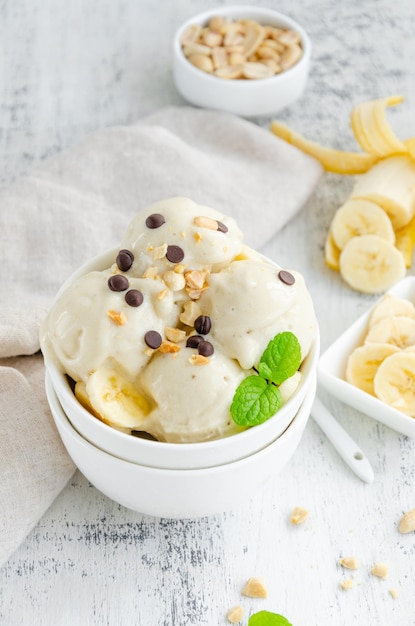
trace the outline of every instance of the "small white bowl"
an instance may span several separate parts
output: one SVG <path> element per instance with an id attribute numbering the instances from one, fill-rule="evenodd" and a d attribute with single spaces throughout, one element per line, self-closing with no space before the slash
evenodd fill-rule
<path id="1" fill-rule="evenodd" d="M 283 432 L 292 421 L 313 383 L 318 361 L 320 343 L 317 329 L 316 339 L 309 354 L 301 365 L 302 379 L 297 390 L 275 415 L 264 423 L 232 436 L 208 442 L 178 444 L 152 441 L 121 432 L 104 423 L 89 413 L 77 400 L 70 386 L 68 378 L 61 370 L 52 356 L 44 353 L 45 365 L 52 384 L 62 406 L 71 423 L 79 434 L 95 446 L 121 459 L 150 467 L 170 469 L 192 469 L 212 467 L 241 459 L 265 447 Z M 90 260 L 76 271 L 61 287 L 56 298 L 74 281 L 83 274 L 93 270 L 100 270 L 111 265 L 117 254 L 118 248 Z"/>
<path id="2" fill-rule="evenodd" d="M 141 513 L 157 517 L 178 518 L 191 518 L 211 515 L 236 508 L 257 494 L 267 481 L 279 473 L 288 462 L 296 450 L 309 417 L 316 386 L 315 377 L 303 403 L 290 426 L 278 439 L 262 450 L 242 460 L 212 468 L 191 470 L 174 470 L 153 468 L 131 463 L 111 455 L 94 446 L 79 435 L 69 422 L 58 400 L 48 375 L 46 379 L 46 393 L 55 423 L 65 446 L 74 463 L 89 481 L 105 495 L 122 505 Z"/>
<path id="3" fill-rule="evenodd" d="M 192 104 L 201 107 L 220 110 L 247 117 L 272 115 L 291 104 L 303 94 L 308 78 L 311 53 L 311 42 L 303 28 L 291 18 L 270 9 L 251 6 L 229 6 L 209 10 L 194 16 L 183 24 L 175 34 L 173 45 L 173 75 L 176 86 L 181 95 Z M 291 68 L 272 77 L 264 79 L 230 80 L 223 79 L 199 70 L 186 59 L 181 48 L 181 38 L 184 31 L 191 24 L 206 24 L 210 18 L 217 15 L 233 19 L 244 18 L 254 20 L 262 24 L 294 30 L 300 34 L 303 53 L 299 61 Z"/>
<path id="4" fill-rule="evenodd" d="M 368 311 L 359 318 L 322 354 L 318 366 L 318 381 L 331 394 L 350 406 L 395 430 L 409 437 L 415 437 L 415 419 L 387 405 L 380 400 L 358 388 L 346 381 L 345 374 L 348 357 L 356 347 L 362 344 L 367 331 L 369 318 L 373 310 L 379 301 L 377 301 Z M 415 303 L 415 277 L 407 277 L 395 285 L 388 293 L 400 298 L 408 299 Z"/>

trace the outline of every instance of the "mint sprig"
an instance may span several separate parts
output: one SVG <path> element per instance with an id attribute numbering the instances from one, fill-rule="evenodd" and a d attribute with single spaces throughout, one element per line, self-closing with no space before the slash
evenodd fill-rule
<path id="1" fill-rule="evenodd" d="M 248 626 L 293 626 L 286 618 L 279 614 L 277 614 L 264 610 L 251 615 L 248 622 Z"/>
<path id="2" fill-rule="evenodd" d="M 260 376 L 252 375 L 243 380 L 236 390 L 231 406 L 231 414 L 235 423 L 241 426 L 252 426 L 262 422 L 257 421 L 259 420 L 264 421 L 276 413 L 282 403 L 281 393 L 278 388 Z"/>
<path id="3" fill-rule="evenodd" d="M 298 369 L 301 362 L 301 348 L 297 338 L 292 332 L 285 332 L 277 335 L 270 341 L 262 356 L 258 365 L 258 369 L 259 375 L 266 379 L 271 381 L 277 385 L 281 384 L 285 380 L 291 377 Z"/>
<path id="4" fill-rule="evenodd" d="M 258 376 L 252 375 L 244 379 L 236 389 L 230 409 L 233 421 L 240 426 L 253 426 L 264 422 L 277 412 L 282 404 L 281 393 L 277 386 L 296 373 L 301 363 L 301 348 L 296 336 L 290 332 L 284 332 L 276 335 L 268 344 L 258 364 Z"/>

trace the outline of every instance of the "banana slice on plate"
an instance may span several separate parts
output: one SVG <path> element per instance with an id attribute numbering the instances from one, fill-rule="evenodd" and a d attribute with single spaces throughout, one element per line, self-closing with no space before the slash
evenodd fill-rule
<path id="1" fill-rule="evenodd" d="M 377 397 L 388 405 L 415 418 L 415 353 L 400 351 L 388 357 L 382 362 L 377 371 L 374 380 L 374 390 Z"/>
<path id="2" fill-rule="evenodd" d="M 337 210 L 332 221 L 331 228 L 333 238 L 337 247 L 342 250 L 352 237 L 370 234 L 378 236 L 392 244 L 395 244 L 395 233 L 390 219 L 387 214 L 382 208 L 370 201 L 358 199 L 352 200 L 347 202 Z"/>
<path id="3" fill-rule="evenodd" d="M 415 344 L 415 319 L 408 317 L 401 317 L 397 316 L 383 319 L 371 328 L 365 338 L 365 343 L 378 343 L 380 342 L 394 345 L 401 349 L 405 349 L 411 345 Z"/>
<path id="4" fill-rule="evenodd" d="M 86 383 L 86 391 L 89 401 L 93 408 L 106 423 L 115 427 L 128 428 L 141 428 L 150 410 L 149 403 L 133 383 L 124 378 L 118 371 L 112 368 L 103 368 L 92 373 L 89 377 Z"/>
<path id="5" fill-rule="evenodd" d="M 403 256 L 393 245 L 376 235 L 362 235 L 349 240 L 340 256 L 340 271 L 343 278 L 353 289 L 366 293 L 376 294 L 387 290 L 405 275 L 406 268 Z"/>
<path id="6" fill-rule="evenodd" d="M 386 358 L 399 351 L 399 348 L 393 345 L 385 343 L 368 343 L 355 349 L 348 358 L 346 370 L 346 380 L 355 386 L 374 396 L 374 378 L 379 366 Z"/>
<path id="7" fill-rule="evenodd" d="M 404 317 L 415 318 L 415 307 L 412 302 L 406 299 L 397 297 L 390 294 L 385 294 L 383 297 L 373 310 L 369 319 L 369 328 L 371 328 L 384 319 L 394 317 Z"/>
<path id="8" fill-rule="evenodd" d="M 401 155 L 386 158 L 377 163 L 367 172 L 359 177 L 351 193 L 351 198 L 368 200 L 378 205 L 386 211 L 392 222 L 394 229 L 399 229 L 409 223 L 414 216 L 415 204 L 415 161 L 409 156 Z"/>

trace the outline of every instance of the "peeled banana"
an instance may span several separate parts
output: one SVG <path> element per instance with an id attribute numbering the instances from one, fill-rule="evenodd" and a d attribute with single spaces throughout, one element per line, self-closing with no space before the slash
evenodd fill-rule
<path id="1" fill-rule="evenodd" d="M 410 222 L 415 212 L 415 161 L 409 156 L 401 155 L 387 158 L 374 165 L 368 172 L 359 178 L 351 193 L 351 198 L 368 200 L 377 204 L 385 210 L 389 216 L 395 229 L 401 228 Z"/>
<path id="2" fill-rule="evenodd" d="M 317 159 L 327 171 L 343 174 L 360 174 L 349 199 L 336 213 L 330 226 L 324 246 L 325 263 L 329 268 L 340 271 L 348 284 L 354 289 L 368 293 L 378 293 L 387 289 L 404 275 L 401 257 L 392 251 L 393 245 L 403 258 L 405 267 L 410 268 L 415 247 L 415 137 L 402 141 L 395 135 L 386 118 L 386 109 L 404 101 L 401 95 L 360 103 L 352 109 L 351 124 L 356 140 L 364 152 L 346 152 L 325 147 L 308 140 L 280 122 L 273 120 L 270 128 L 274 134 Z M 350 248 L 341 261 L 341 253 L 353 238 L 374 235 L 385 240 L 387 245 L 370 245 L 363 239 Z M 363 258 L 369 262 L 370 270 L 363 271 L 362 264 Z M 352 259 L 352 251 L 356 252 L 356 259 Z"/>

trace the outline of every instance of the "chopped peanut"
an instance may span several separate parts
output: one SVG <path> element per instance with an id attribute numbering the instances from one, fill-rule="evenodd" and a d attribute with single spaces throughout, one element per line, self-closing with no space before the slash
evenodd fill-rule
<path id="1" fill-rule="evenodd" d="M 126 316 L 123 311 L 107 310 L 107 315 L 111 321 L 115 323 L 118 326 L 122 326 L 126 324 L 127 320 Z"/>
<path id="2" fill-rule="evenodd" d="M 257 598 L 267 598 L 267 591 L 264 582 L 262 578 L 254 577 L 249 578 L 242 591 L 242 594 L 248 597 Z"/>

